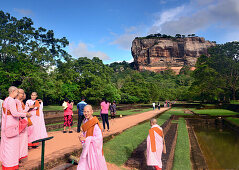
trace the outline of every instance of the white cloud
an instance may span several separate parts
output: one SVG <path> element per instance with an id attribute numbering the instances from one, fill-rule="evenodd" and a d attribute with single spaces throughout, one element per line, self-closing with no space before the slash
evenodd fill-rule
<path id="1" fill-rule="evenodd" d="M 81 42 L 77 45 L 73 44 L 75 43 L 70 43 L 69 48 L 70 54 L 74 57 L 78 58 L 79 57 L 86 57 L 92 59 L 93 57 L 97 57 L 103 60 L 109 60 L 110 58 L 106 53 L 99 51 L 90 51 L 88 48 L 88 46 L 95 47 L 92 45 L 88 45 L 82 42 Z"/>
<path id="2" fill-rule="evenodd" d="M 223 34 L 218 35 L 223 39 L 229 41 L 234 40 L 233 36 L 238 39 L 236 34 L 239 28 L 239 0 L 190 0 L 190 2 L 181 5 L 161 12 L 155 13 L 154 16 L 152 25 L 146 27 L 144 26 L 133 26 L 125 29 L 122 34 L 117 34 L 111 31 L 111 34 L 114 39 L 110 44 L 117 45 L 121 48 L 126 50 L 130 50 L 134 38 L 148 34 L 158 33 L 170 35 L 183 34 L 187 35 L 188 34 L 197 33 L 201 31 L 207 31 L 208 28 L 214 28 L 220 30 L 217 32 L 223 32 Z M 162 0 L 159 2 L 164 3 L 164 0 Z"/>
<path id="3" fill-rule="evenodd" d="M 140 34 L 141 27 L 137 27 L 134 26 L 126 28 L 125 29 L 123 34 L 119 35 L 115 33 L 110 33 L 116 38 L 109 44 L 117 45 L 122 49 L 126 50 L 130 50 L 132 43 L 132 42 L 134 39 L 136 37 L 141 35 L 141 32 Z"/>
<path id="4" fill-rule="evenodd" d="M 19 13 L 21 15 L 25 16 L 29 16 L 33 15 L 33 14 L 32 10 L 24 9 L 22 9 L 14 8 L 14 11 Z"/>
<path id="5" fill-rule="evenodd" d="M 180 6 L 163 12 L 156 17 L 154 23 L 149 30 L 150 30 L 150 33 L 154 33 L 158 32 L 166 34 L 174 35 L 178 33 L 183 34 L 194 33 L 208 27 L 212 25 L 218 25 L 225 28 L 239 28 L 239 0 L 208 0 L 210 1 L 202 0 L 193 0 L 188 4 L 183 5 L 185 6 Z"/>
<path id="6" fill-rule="evenodd" d="M 156 18 L 155 22 L 154 23 L 151 28 L 150 27 L 149 33 L 156 33 L 161 32 L 161 25 L 165 24 L 165 23 L 170 21 L 175 20 L 175 19 L 177 16 L 178 15 L 184 10 L 184 6 L 180 6 L 175 8 L 162 12 L 164 13 L 158 14 L 160 13 L 155 14 Z"/>

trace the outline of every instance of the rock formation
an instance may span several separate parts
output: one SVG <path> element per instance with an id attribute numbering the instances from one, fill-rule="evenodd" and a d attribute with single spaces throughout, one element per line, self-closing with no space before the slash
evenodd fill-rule
<path id="1" fill-rule="evenodd" d="M 139 71 L 148 70 L 152 71 L 157 72 L 163 71 L 169 67 L 177 73 L 179 73 L 180 69 L 185 65 L 189 65 L 193 70 L 198 57 L 203 54 L 207 55 L 207 49 L 212 46 L 216 46 L 214 42 L 207 41 L 202 37 L 191 37 L 177 38 L 173 37 L 169 38 L 161 38 L 163 37 L 155 38 L 149 38 L 135 38 L 132 43 L 132 47 L 131 49 L 132 55 L 134 59 L 135 66 Z"/>

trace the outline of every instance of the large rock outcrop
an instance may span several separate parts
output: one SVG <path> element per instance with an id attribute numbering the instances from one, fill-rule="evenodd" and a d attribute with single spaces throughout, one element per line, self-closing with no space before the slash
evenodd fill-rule
<path id="1" fill-rule="evenodd" d="M 157 72 L 163 71 L 169 67 L 179 74 L 180 69 L 185 65 L 190 66 L 193 70 L 196 63 L 198 57 L 203 54 L 207 55 L 207 49 L 212 46 L 217 45 L 213 42 L 207 41 L 202 37 L 196 37 L 174 38 L 175 37 L 169 38 L 157 38 L 135 38 L 132 43 L 132 47 L 131 49 L 132 55 L 134 59 L 135 66 L 139 71 L 146 70 Z"/>

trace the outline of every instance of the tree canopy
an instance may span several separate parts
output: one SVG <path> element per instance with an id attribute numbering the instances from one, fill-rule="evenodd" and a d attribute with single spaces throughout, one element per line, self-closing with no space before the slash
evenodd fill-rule
<path id="1" fill-rule="evenodd" d="M 36 91 L 39 97 L 43 99 L 45 104 L 60 104 L 66 96 L 77 103 L 83 95 L 90 104 L 97 104 L 105 97 L 110 101 L 116 100 L 119 103 L 145 103 L 162 100 L 196 100 L 213 102 L 218 101 L 227 101 L 238 98 L 239 92 L 239 42 L 231 42 L 224 44 L 220 44 L 208 49 L 209 56 L 202 55 L 198 58 L 195 71 L 191 71 L 189 66 L 184 66 L 177 75 L 169 68 L 162 73 L 157 73 L 146 71 L 140 72 L 134 69 L 134 63 L 120 62 L 116 62 L 106 65 L 97 57 L 91 56 L 75 58 L 68 54 L 65 49 L 69 44 L 68 40 L 64 37 L 60 38 L 55 37 L 53 30 L 48 30 L 41 27 L 35 28 L 33 22 L 30 18 L 25 17 L 18 19 L 0 10 L 0 86 L 1 98 L 6 97 L 8 87 L 13 86 L 25 89 L 28 99 L 31 92 Z M 165 37 L 168 35 L 154 34 L 147 37 Z M 184 37 L 183 35 L 177 34 L 176 37 Z M 86 58 L 91 57 L 92 59 Z"/>

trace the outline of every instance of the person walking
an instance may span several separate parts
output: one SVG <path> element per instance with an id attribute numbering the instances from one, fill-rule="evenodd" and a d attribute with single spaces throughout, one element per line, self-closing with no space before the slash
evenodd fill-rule
<path id="1" fill-rule="evenodd" d="M 153 107 L 153 110 L 155 110 L 155 102 L 152 103 Z"/>
<path id="2" fill-rule="evenodd" d="M 86 105 L 83 112 L 85 117 L 84 123 L 83 123 L 82 127 L 82 131 L 79 136 L 79 139 L 82 144 L 82 151 L 79 162 L 78 163 L 77 170 L 107 170 L 107 166 L 103 152 L 103 141 L 102 128 L 98 119 L 95 115 L 93 118 L 93 110 L 91 105 Z"/>
<path id="3" fill-rule="evenodd" d="M 73 110 L 73 103 L 74 105 L 73 100 L 70 104 L 69 101 L 69 99 L 67 98 L 65 98 L 63 105 L 64 109 L 65 107 L 64 112 L 64 128 L 63 133 L 64 133 L 68 132 L 66 130 L 67 125 L 69 128 L 69 133 L 72 133 L 73 131 L 72 132 L 71 127 L 73 124 L 73 113 L 72 108 Z"/>
<path id="4" fill-rule="evenodd" d="M 165 153 L 166 153 L 166 147 L 164 139 L 163 130 L 157 123 L 157 120 L 155 119 L 151 119 L 150 123 L 151 127 L 149 131 L 149 134 L 147 138 L 147 165 L 150 166 L 154 166 L 156 170 L 162 170 L 162 159 L 161 161 L 162 152 Z"/>
<path id="5" fill-rule="evenodd" d="M 105 131 L 105 122 L 107 125 L 107 131 L 109 131 L 109 127 L 108 114 L 109 107 L 110 103 L 104 98 L 101 103 L 101 116 L 103 123 L 103 131 Z"/>
<path id="6" fill-rule="evenodd" d="M 82 101 L 77 104 L 78 122 L 77 127 L 77 132 L 78 134 L 81 130 L 80 128 L 82 123 L 82 122 L 84 119 L 85 118 L 83 112 L 84 108 L 87 104 L 85 101 L 85 97 L 82 97 L 81 100 Z"/>
<path id="7" fill-rule="evenodd" d="M 116 114 L 116 103 L 114 100 L 113 102 L 110 106 L 111 119 L 114 119 Z"/>
<path id="8" fill-rule="evenodd" d="M 158 102 L 158 110 L 160 110 L 160 102 Z"/>

